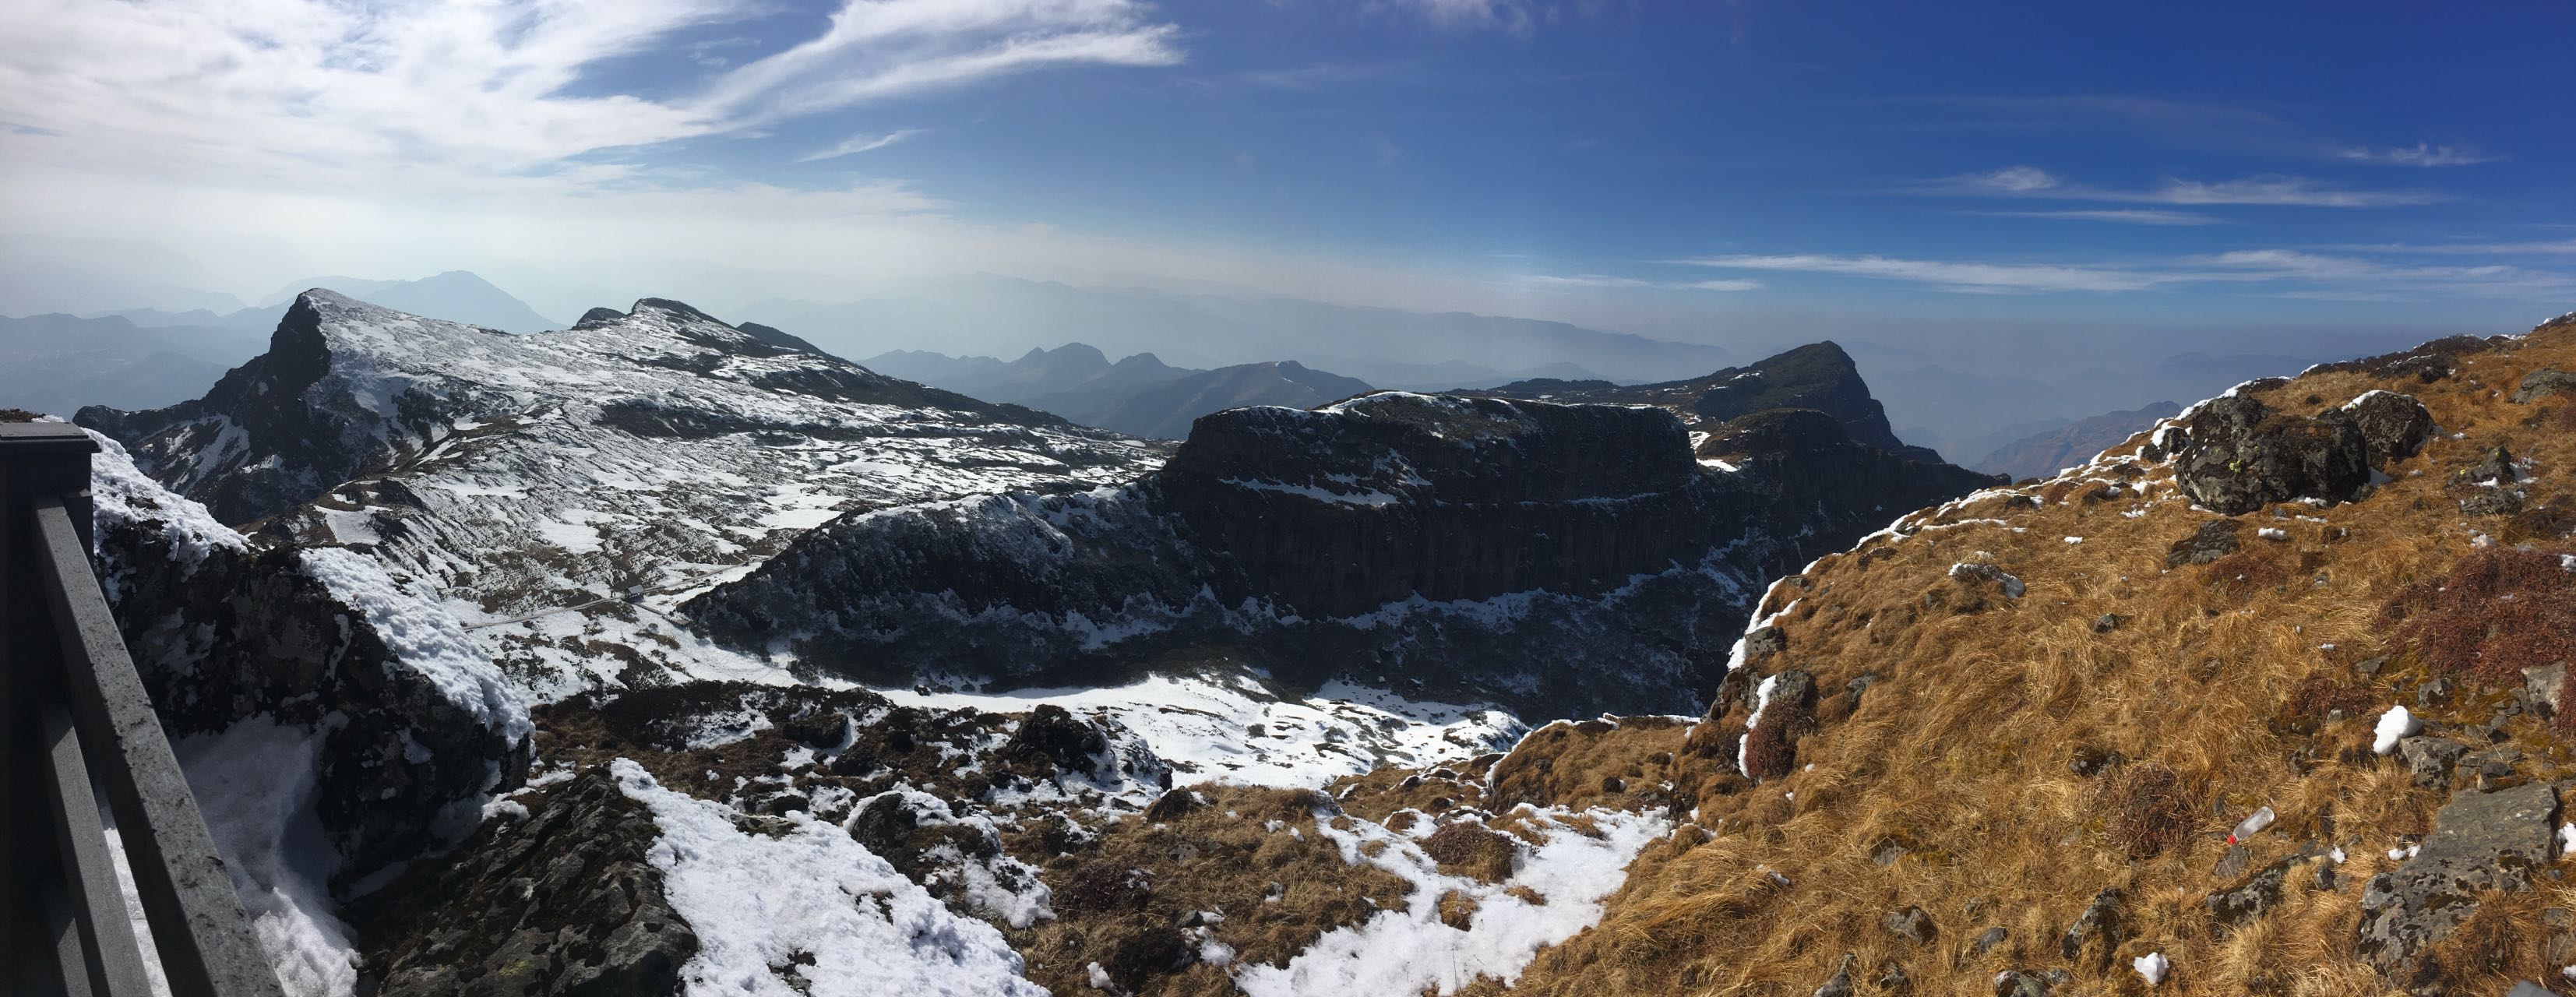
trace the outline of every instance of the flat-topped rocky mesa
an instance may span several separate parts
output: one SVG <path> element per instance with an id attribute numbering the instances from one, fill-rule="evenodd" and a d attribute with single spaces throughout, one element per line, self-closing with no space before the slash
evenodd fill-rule
<path id="1" fill-rule="evenodd" d="M 881 681 L 1101 683 L 1138 668 L 1250 663 L 1296 684 L 1338 676 L 1418 693 L 1488 699 L 1539 716 L 1684 709 L 1715 679 L 1763 581 L 1878 527 L 1898 512 L 1962 494 L 1997 480 L 1853 438 L 1839 419 L 1808 409 L 1766 409 L 1692 430 L 1663 408 L 1379 392 L 1310 411 L 1265 406 L 1203 416 L 1165 467 L 1127 486 L 1074 494 L 993 496 L 850 516 L 814 531 L 744 578 L 715 588 L 681 608 L 715 640 L 795 658 L 801 667 Z"/>

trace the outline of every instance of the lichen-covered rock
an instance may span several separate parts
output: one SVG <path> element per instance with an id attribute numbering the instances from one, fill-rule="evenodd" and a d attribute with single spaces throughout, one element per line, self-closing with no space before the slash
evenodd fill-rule
<path id="1" fill-rule="evenodd" d="M 2381 469 L 2417 454 L 2436 432 L 2436 425 L 2429 410 L 2413 396 L 2384 391 L 2370 391 L 2342 407 L 2360 429 L 2365 443 L 2368 466 Z"/>
<path id="2" fill-rule="evenodd" d="M 2526 375 L 2520 382 L 2515 393 L 2510 397 L 2511 402 L 2526 404 L 2548 396 L 2560 394 L 2576 394 L 2576 374 L 2558 370 L 2554 368 L 2541 368 Z"/>
<path id="3" fill-rule="evenodd" d="M 2108 966 L 2115 952 L 2126 938 L 2122 917 L 2126 899 L 2124 890 L 2112 886 L 2099 892 L 2060 939 L 2061 956 L 2070 961 L 2097 967 Z"/>
<path id="4" fill-rule="evenodd" d="M 2168 548 L 2167 563 L 2169 567 L 2212 563 L 2240 549 L 2241 543 L 2239 537 L 2244 525 L 2235 519 L 2217 519 L 2206 522 L 2192 534 L 2176 541 Z"/>
<path id="5" fill-rule="evenodd" d="M 2273 862 L 2226 888 L 2208 895 L 2205 902 L 2211 920 L 2223 932 L 2260 918 L 2281 901 L 2284 886 L 2293 867 L 2303 859 L 2299 856 L 2291 856 Z"/>
<path id="6" fill-rule="evenodd" d="M 2477 893 L 2494 890 L 2517 891 L 2528 888 L 2534 871 L 2554 858 L 2553 835 L 2559 804 L 2550 785 L 2538 783 L 2490 792 L 2467 792 L 2456 796 L 2436 814 L 2436 828 L 2415 856 L 2396 869 L 2374 877 L 2365 885 L 2357 934 L 2357 954 L 2402 986 L 2413 986 L 2434 969 L 2421 958 L 2428 946 L 2443 938 L 2477 909 Z"/>
<path id="7" fill-rule="evenodd" d="M 2178 449 L 2175 474 L 2184 492 L 2200 505 L 2229 516 L 2254 511 L 2274 503 L 2312 497 L 2336 503 L 2348 500 L 2369 480 L 2369 448 L 2357 420 L 2338 409 L 2312 418 L 2274 411 L 2247 395 L 2231 394 L 2206 403 L 2181 421 L 2189 439 Z"/>
<path id="8" fill-rule="evenodd" d="M 2454 768 L 2467 750 L 2467 746 L 2449 739 L 2429 736 L 2413 736 L 2400 741 L 2399 752 L 2419 786 L 2438 787 L 2448 784 Z"/>
<path id="9" fill-rule="evenodd" d="M 608 997 L 679 992 L 679 968 L 699 949 L 699 938 L 666 902 L 662 875 L 648 860 L 659 834 L 650 811 L 624 794 L 603 768 L 594 768 L 553 790 L 542 807 L 522 823 L 492 822 L 449 862 L 421 863 L 393 884 L 353 905 L 346 914 L 369 944 L 359 992 L 374 997 L 467 995 L 471 997 Z"/>

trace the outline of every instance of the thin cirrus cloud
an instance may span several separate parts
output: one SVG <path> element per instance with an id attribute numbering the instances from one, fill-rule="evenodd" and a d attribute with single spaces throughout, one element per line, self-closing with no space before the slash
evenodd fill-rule
<path id="1" fill-rule="evenodd" d="M 2170 178 L 2153 187 L 2132 189 L 2110 188 L 2074 182 L 2035 166 L 2012 166 L 1984 173 L 1956 176 L 1906 189 L 1902 193 L 2000 198 L 2028 198 L 2186 206 L 2295 206 L 2357 208 L 2426 204 L 2448 199 L 2433 191 L 2379 191 L 2342 188 L 2304 177 L 2272 174 L 2209 182 Z"/>
<path id="2" fill-rule="evenodd" d="M 856 135 L 832 147 L 799 157 L 791 161 L 799 164 L 833 159 L 881 149 L 906 140 L 920 133 L 921 129 L 903 129 L 879 135 L 864 134 Z"/>
<path id="3" fill-rule="evenodd" d="M 271 0 L 267 3 L 96 4 L 70 0 L 29 0 L 37 6 L 0 39 L 0 119 L 55 134 L 0 136 L 0 155 L 176 173 L 373 185 L 394 174 L 414 182 L 540 177 L 562 180 L 589 157 L 698 137 L 748 134 L 785 120 L 849 108 L 892 96 L 1058 66 L 1160 66 L 1182 62 L 1175 25 L 1156 22 L 1140 0 L 849 0 L 819 36 L 729 67 L 696 60 L 704 75 L 667 96 L 582 92 L 589 67 L 616 57 L 690 48 L 674 41 L 681 32 L 740 21 L 754 8 L 721 0 L 636 0 L 612 4 L 519 2 L 352 5 L 326 0 Z M 167 86 L 173 67 L 188 67 L 190 86 Z"/>
<path id="4" fill-rule="evenodd" d="M 2206 214 L 2165 209 L 2072 209 L 2068 210 L 2007 211 L 1984 211 L 1972 213 L 1984 216 L 2079 221 L 2089 221 L 2162 226 L 2196 226 L 2221 224 L 2223 220 Z"/>
<path id="5" fill-rule="evenodd" d="M 2416 167 L 2439 167 L 2473 165 L 2497 161 L 2503 157 L 2482 154 L 2468 149 L 2419 143 L 2415 146 L 2375 149 L 2367 147 L 2347 147 L 2334 150 L 2338 157 L 2354 161 Z"/>
<path id="6" fill-rule="evenodd" d="M 1710 256 L 1681 259 L 1673 263 L 1718 269 L 1804 273 L 1918 283 L 1953 292 L 2001 294 L 2080 292 L 2111 293 L 2146 291 L 2180 286 L 2222 284 L 2279 285 L 2282 293 L 2306 297 L 2365 292 L 2381 295 L 2407 292 L 2542 296 L 2576 292 L 2576 276 L 2501 265 L 2463 266 L 2407 264 L 2269 248 L 2198 255 L 2135 263 L 2038 263 L 1923 260 L 1870 255 L 1791 254 Z"/>
<path id="7" fill-rule="evenodd" d="M 1535 288 L 1562 290 L 1597 289 L 1641 290 L 1645 289 L 1692 290 L 1733 293 L 1759 290 L 1765 286 L 1761 281 L 1749 279 L 1714 279 L 1694 281 L 1657 281 L 1621 276 L 1595 274 L 1553 275 L 1532 274 L 1516 277 L 1518 283 Z"/>

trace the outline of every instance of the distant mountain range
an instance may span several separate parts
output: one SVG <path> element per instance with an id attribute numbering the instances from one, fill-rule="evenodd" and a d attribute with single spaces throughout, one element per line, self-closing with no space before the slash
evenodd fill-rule
<path id="1" fill-rule="evenodd" d="M 14 361 L 0 368 L 0 406 L 66 416 L 85 405 L 144 408 L 164 406 L 203 394 L 225 371 L 267 350 L 272 331 L 296 294 L 315 286 L 412 314 L 521 333 L 565 327 L 542 316 L 515 297 L 468 271 L 451 271 L 415 281 L 320 276 L 291 284 L 292 289 L 256 306 L 219 311 L 206 307 L 172 310 L 147 306 L 88 316 L 54 313 L 0 319 L 0 350 Z M 226 295 L 208 303 L 238 302 Z"/>
<path id="2" fill-rule="evenodd" d="M 903 295 L 835 305 L 777 299 L 746 306 L 733 317 L 791 330 L 838 354 L 856 357 L 935 344 L 947 355 L 1015 356 L 1030 349 L 1072 341 L 1092 344 L 1112 355 L 1151 353 L 1177 365 L 1210 368 L 1281 359 L 1357 377 L 1376 385 L 1428 390 L 1490 385 L 1527 377 L 1662 379 L 1679 370 L 1711 370 L 1724 365 L 1728 354 L 1719 347 L 1669 342 L 1548 321 L 1451 313 L 1423 313 L 1291 299 L 1168 293 L 1148 290 L 1084 288 L 989 275 L 929 280 Z"/>
<path id="3" fill-rule="evenodd" d="M 2151 426 L 2157 420 L 2178 415 L 2182 407 L 2173 401 L 2160 401 L 2138 409 L 2103 414 L 2045 429 L 2003 444 L 1965 460 L 1965 465 L 1979 470 L 2006 475 L 2015 479 L 2054 476 L 2059 470 L 2089 462 L 2093 457 Z"/>
<path id="4" fill-rule="evenodd" d="M 993 402 L 1021 404 L 1088 425 L 1146 438 L 1180 439 L 1199 416 L 1251 404 L 1308 408 L 1372 390 L 1365 381 L 1305 367 L 1294 361 L 1272 361 L 1201 370 L 1170 366 L 1151 353 L 1134 354 L 1112 364 L 1098 347 L 1072 342 L 1054 349 L 1033 349 L 1012 362 L 984 356 L 956 357 L 928 351 L 894 351 L 863 361 L 869 369 Z"/>

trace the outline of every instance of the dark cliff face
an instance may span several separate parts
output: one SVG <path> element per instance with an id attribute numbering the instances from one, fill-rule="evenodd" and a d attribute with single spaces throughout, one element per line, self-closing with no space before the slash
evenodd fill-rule
<path id="1" fill-rule="evenodd" d="M 1543 399 L 1564 403 L 1609 403 L 1654 405 L 1668 409 L 1694 430 L 1759 412 L 1781 409 L 1810 409 L 1832 416 L 1851 439 L 1867 445 L 1902 453 L 1921 461 L 1938 462 L 1938 455 L 1927 449 L 1908 446 L 1895 437 L 1881 404 L 1873 398 L 1850 356 L 1833 342 L 1827 341 L 1795 348 L 1743 367 L 1723 369 L 1702 377 L 1648 384 L 1621 386 L 1602 381 L 1529 380 L 1481 391 L 1460 391 L 1453 394 Z"/>
<path id="2" fill-rule="evenodd" d="M 1684 709 L 1715 675 L 1763 583 L 1908 511 L 1993 482 L 1991 478 L 1852 440 L 1838 419 L 1812 410 L 1764 411 L 1721 425 L 1708 443 L 1732 460 L 1698 459 L 1682 421 L 1660 408 L 1381 393 L 1318 409 L 1238 408 L 1201 418 L 1167 467 L 1126 488 L 1056 496 L 1007 496 L 849 517 L 814 531 L 761 568 L 682 607 L 708 635 L 743 648 L 793 651 L 807 667 L 885 681 L 935 677 L 1012 682 L 1107 682 L 1137 667 L 1248 661 L 1296 681 L 1341 676 L 1430 694 L 1487 698 L 1536 716 Z"/>

